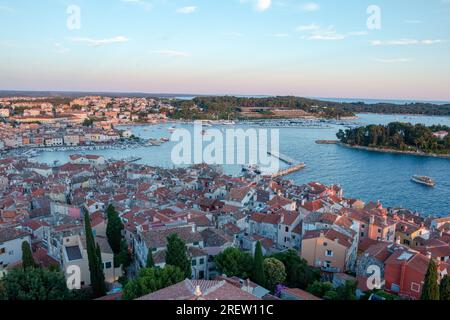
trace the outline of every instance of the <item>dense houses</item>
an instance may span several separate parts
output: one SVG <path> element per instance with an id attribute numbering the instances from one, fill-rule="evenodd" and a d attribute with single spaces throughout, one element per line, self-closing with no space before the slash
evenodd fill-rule
<path id="1" fill-rule="evenodd" d="M 253 254 L 257 243 L 261 242 L 263 253 L 267 255 L 292 249 L 312 267 L 320 271 L 323 277 L 337 282 L 352 278 L 357 279 L 359 293 L 367 292 L 374 267 L 379 268 L 381 288 L 388 292 L 410 299 L 419 299 L 429 260 L 436 260 L 440 279 L 450 271 L 450 218 L 425 218 L 405 209 L 384 208 L 380 202 L 367 202 L 345 197 L 342 188 L 337 185 L 329 186 L 316 182 L 296 186 L 292 181 L 248 174 L 240 177 L 226 176 L 217 166 L 195 165 L 187 168 L 165 169 L 123 161 L 106 160 L 101 156 L 72 154 L 65 164 L 51 166 L 29 162 L 26 158 L 16 157 L 2 158 L 0 162 L 0 271 L 2 275 L 21 263 L 21 242 L 26 241 L 32 244 L 34 259 L 41 265 L 55 265 L 64 270 L 71 265 L 78 265 L 83 272 L 82 285 L 87 287 L 90 283 L 83 220 L 84 213 L 89 213 L 96 243 L 100 248 L 106 282 L 111 286 L 122 276 L 133 277 L 145 266 L 150 251 L 156 267 L 164 267 L 166 263 L 167 237 L 175 233 L 184 241 L 192 267 L 192 278 L 141 298 L 148 299 L 184 298 L 189 299 L 264 299 L 270 296 L 268 291 L 244 279 L 235 279 L 219 274 L 213 258 L 231 246 Z M 132 260 L 132 267 L 125 276 L 122 267 L 114 265 L 114 256 L 106 237 L 107 218 L 104 210 L 110 204 L 115 207 L 124 226 L 124 234 Z M 297 288 L 284 288 L 280 296 L 290 300 L 312 300 L 317 298 Z"/>
<path id="2" fill-rule="evenodd" d="M 121 138 L 130 138 L 131 134 L 128 130 L 116 130 L 114 126 L 138 123 L 159 123 L 167 120 L 164 110 L 170 110 L 174 107 L 164 101 L 152 99 L 95 97 L 89 96 L 81 98 L 61 101 L 57 99 L 47 98 L 0 98 L 0 150 L 7 149 L 14 149 L 24 147 L 71 147 L 88 145 L 113 143 Z"/>

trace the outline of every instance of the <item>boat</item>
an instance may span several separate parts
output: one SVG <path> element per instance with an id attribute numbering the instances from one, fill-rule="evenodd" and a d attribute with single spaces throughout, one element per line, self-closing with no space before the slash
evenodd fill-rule
<path id="1" fill-rule="evenodd" d="M 257 175 L 261 175 L 262 173 L 258 166 L 254 165 L 249 165 L 247 166 L 243 166 L 242 168 L 242 172 L 247 173 L 255 174 Z"/>
<path id="2" fill-rule="evenodd" d="M 169 139 L 164 137 L 159 140 L 162 142 L 168 142 L 171 140 Z"/>
<path id="3" fill-rule="evenodd" d="M 422 176 L 414 175 L 411 179 L 413 182 L 424 185 L 431 187 L 434 187 L 436 183 L 435 182 L 432 178 L 426 176 Z"/>

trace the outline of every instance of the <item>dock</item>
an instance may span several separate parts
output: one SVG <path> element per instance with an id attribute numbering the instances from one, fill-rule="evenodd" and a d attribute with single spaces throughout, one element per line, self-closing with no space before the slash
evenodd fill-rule
<path id="1" fill-rule="evenodd" d="M 277 158 L 281 161 L 289 165 L 294 165 L 297 161 L 288 156 L 278 152 L 274 151 L 270 152 L 269 150 L 267 153 L 267 154 L 273 157 Z"/>
<path id="2" fill-rule="evenodd" d="M 284 154 L 277 152 L 273 151 L 271 152 L 267 152 L 270 156 L 274 157 L 285 163 L 289 165 L 290 167 L 281 170 L 273 174 L 269 175 L 272 178 L 276 178 L 288 175 L 294 172 L 299 171 L 305 168 L 305 163 L 296 161 L 296 160 Z"/>
<path id="3" fill-rule="evenodd" d="M 288 175 L 294 172 L 299 171 L 305 168 L 305 163 L 299 163 L 290 167 L 279 171 L 271 175 L 270 174 L 271 178 L 276 178 Z"/>
<path id="4" fill-rule="evenodd" d="M 130 157 L 123 160 L 126 161 L 124 162 L 131 163 L 136 162 L 140 160 L 142 160 L 142 158 L 138 157 Z"/>

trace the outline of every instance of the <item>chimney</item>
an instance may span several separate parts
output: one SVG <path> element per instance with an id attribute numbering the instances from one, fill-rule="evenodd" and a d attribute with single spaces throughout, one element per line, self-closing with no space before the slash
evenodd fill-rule
<path id="1" fill-rule="evenodd" d="M 195 295 L 196 297 L 200 297 L 202 296 L 202 292 L 201 291 L 200 286 L 196 286 L 195 291 Z"/>
<path id="2" fill-rule="evenodd" d="M 373 215 L 371 215 L 370 218 L 370 222 L 368 223 L 373 224 L 374 224 L 375 220 L 375 216 Z"/>
<path id="3" fill-rule="evenodd" d="M 432 257 L 431 252 L 427 251 L 426 253 L 426 257 L 429 259 L 433 258 Z"/>

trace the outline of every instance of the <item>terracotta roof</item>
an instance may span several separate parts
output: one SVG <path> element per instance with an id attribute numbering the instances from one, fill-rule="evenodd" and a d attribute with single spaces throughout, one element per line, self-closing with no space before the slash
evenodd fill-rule
<path id="1" fill-rule="evenodd" d="M 317 297 L 306 291 L 302 290 L 298 288 L 285 288 L 281 291 L 295 297 L 296 297 L 300 300 L 322 300 L 322 299 Z"/>
<path id="2" fill-rule="evenodd" d="M 339 232 L 333 229 L 327 229 L 323 230 L 310 230 L 306 231 L 303 237 L 303 239 L 308 239 L 319 238 L 323 232 L 324 237 L 332 241 L 336 241 L 340 244 L 346 247 L 350 247 L 352 244 L 352 239 L 346 235 Z"/>
<path id="3" fill-rule="evenodd" d="M 225 281 L 205 280 L 191 280 L 187 279 L 179 283 L 152 293 L 144 296 L 136 300 L 261 300 L 256 297 L 248 293 Z"/>

